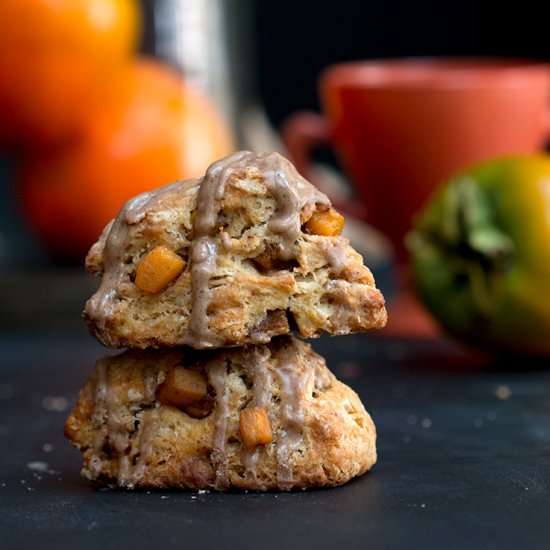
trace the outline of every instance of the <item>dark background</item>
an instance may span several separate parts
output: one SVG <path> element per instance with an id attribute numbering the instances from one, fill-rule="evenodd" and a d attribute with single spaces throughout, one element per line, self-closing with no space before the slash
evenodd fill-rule
<path id="1" fill-rule="evenodd" d="M 242 98 L 253 100 L 263 108 L 268 121 L 275 131 L 289 114 L 300 109 L 319 109 L 316 86 L 317 78 L 324 67 L 340 61 L 411 56 L 513 56 L 550 60 L 550 22 L 548 6 L 543 2 L 531 0 L 508 3 L 466 0 L 315 0 L 220 0 L 224 11 L 225 25 L 244 71 L 236 76 L 235 86 Z M 46 259 L 22 220 L 10 186 L 11 160 L 0 156 L 0 223 L 0 267 L 7 265 L 41 265 Z M 143 53 L 155 53 L 154 15 L 159 3 L 176 2 L 180 0 L 141 0 L 145 15 L 146 26 L 141 47 Z"/>
<path id="2" fill-rule="evenodd" d="M 548 6 L 545 2 L 496 2 L 461 0 L 381 0 L 371 1 L 331 0 L 305 1 L 295 0 L 255 1 L 252 12 L 254 27 L 256 80 L 258 92 L 271 122 L 277 127 L 288 114 L 297 109 L 318 107 L 315 84 L 322 67 L 339 61 L 407 56 L 508 56 L 550 59 L 550 22 Z M 238 0 L 227 4 L 240 5 Z"/>
<path id="3" fill-rule="evenodd" d="M 70 280 L 55 276 L 54 286 L 31 278 L 24 287 L 33 302 L 33 320 L 43 335 L 1 333 L 0 354 L 5 364 L 0 392 L 0 498 L 4 504 L 0 518 L 3 546 L 24 549 L 39 540 L 46 548 L 185 548 L 289 548 L 404 548 L 487 549 L 547 548 L 549 538 L 550 378 L 547 368 L 530 368 L 515 359 L 484 366 L 468 363 L 450 340 L 430 342 L 370 339 L 369 335 L 314 341 L 318 351 L 326 356 L 336 375 L 357 390 L 378 425 L 379 462 L 370 474 L 339 489 L 280 495 L 110 492 L 96 490 L 79 476 L 80 455 L 65 442 L 60 428 L 68 411 L 46 409 L 44 399 L 53 397 L 72 404 L 94 361 L 106 352 L 87 335 L 63 332 L 53 339 L 48 331 L 56 326 L 55 314 L 40 303 L 49 288 L 50 304 L 74 299 L 57 311 L 79 311 L 88 289 L 70 290 Z M 234 21 L 252 23 L 246 59 L 250 61 L 250 83 L 275 129 L 295 109 L 318 108 L 315 84 L 318 74 L 328 64 L 344 60 L 423 55 L 473 55 L 524 56 L 550 59 L 550 21 L 543 3 L 516 2 L 508 7 L 498 3 L 457 1 L 372 1 L 223 0 Z M 0 227 L 17 227 L 12 254 L 0 231 L 0 267 L 4 258 L 36 263 L 36 252 L 25 237 L 6 185 L 0 187 Z M 21 298 L 12 292 L 13 312 L 5 317 L 13 325 L 16 314 L 24 314 Z M 68 320 L 73 331 L 85 331 L 78 314 Z M 51 469 L 40 475 L 28 465 L 44 462 Z M 0 294 L 5 303 L 16 284 L 7 283 Z M 0 163 L 0 179 L 7 179 L 8 165 Z M 150 32 L 142 44 L 145 50 L 152 48 Z M 509 398 L 498 397 L 500 388 L 509 389 Z"/>

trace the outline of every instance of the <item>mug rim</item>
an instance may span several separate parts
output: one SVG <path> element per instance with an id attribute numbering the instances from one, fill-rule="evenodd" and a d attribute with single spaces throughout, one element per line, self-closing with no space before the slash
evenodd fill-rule
<path id="1" fill-rule="evenodd" d="M 485 56 L 480 57 L 468 56 L 419 56 L 417 57 L 408 57 L 347 61 L 330 65 L 321 72 L 319 82 L 320 88 L 342 88 L 346 87 L 376 89 L 452 89 L 469 88 L 474 86 L 511 85 L 522 85 L 526 76 L 550 81 L 550 62 L 534 58 Z"/>

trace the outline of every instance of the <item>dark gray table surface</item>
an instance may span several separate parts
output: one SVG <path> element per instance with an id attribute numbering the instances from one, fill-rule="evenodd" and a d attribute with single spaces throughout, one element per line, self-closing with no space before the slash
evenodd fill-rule
<path id="1" fill-rule="evenodd" d="M 81 455 L 63 439 L 62 426 L 96 360 L 109 352 L 83 333 L 52 333 L 46 334 L 5 334 L 0 337 L 0 548 L 198 548 L 336 548 L 431 548 L 436 549 L 483 548 L 550 548 L 550 368 L 514 362 L 510 367 L 501 362 L 474 361 L 452 342 L 393 340 L 370 335 L 327 338 L 312 342 L 338 376 L 358 392 L 377 424 L 379 461 L 370 473 L 340 488 L 283 494 L 102 491 L 80 477 Z"/>

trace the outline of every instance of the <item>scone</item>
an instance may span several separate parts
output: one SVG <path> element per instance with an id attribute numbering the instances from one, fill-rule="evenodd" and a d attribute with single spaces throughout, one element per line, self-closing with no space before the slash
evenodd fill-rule
<path id="1" fill-rule="evenodd" d="M 92 480 L 119 487 L 210 489 L 286 490 L 339 485 L 367 471 L 376 461 L 376 433 L 374 425 L 356 393 L 334 377 L 321 357 L 307 344 L 288 336 L 280 336 L 268 344 L 224 350 L 198 352 L 188 348 L 165 350 L 128 350 L 119 355 L 99 360 L 90 378 L 81 392 L 78 404 L 65 423 L 65 435 L 83 454 L 83 475 Z"/>
<path id="2" fill-rule="evenodd" d="M 275 153 L 238 152 L 213 164 L 202 179 L 174 183 L 131 199 L 104 231 L 98 242 L 91 249 L 86 260 L 87 270 L 102 277 L 98 291 L 87 301 L 84 314 L 87 325 L 100 342 L 111 348 L 159 348 L 185 345 L 201 349 L 268 343 L 272 337 L 297 329 L 301 337 L 315 337 L 324 331 L 336 335 L 383 327 L 387 321 L 384 300 L 362 258 L 340 234 L 344 219 L 332 208 L 328 198 L 300 176 L 287 160 Z"/>

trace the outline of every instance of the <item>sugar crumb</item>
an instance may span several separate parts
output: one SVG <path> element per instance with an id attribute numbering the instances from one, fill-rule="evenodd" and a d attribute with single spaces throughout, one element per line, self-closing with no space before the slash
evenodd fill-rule
<path id="1" fill-rule="evenodd" d="M 509 387 L 505 385 L 500 385 L 495 389 L 495 394 L 498 399 L 505 400 L 509 399 L 511 395 L 511 391 Z"/>
<path id="2" fill-rule="evenodd" d="M 62 396 L 44 396 L 42 399 L 42 406 L 45 410 L 59 412 L 63 412 L 67 410 L 69 406 L 69 401 L 66 397 Z"/>
<path id="3" fill-rule="evenodd" d="M 33 461 L 28 463 L 27 464 L 27 468 L 28 468 L 33 471 L 38 472 L 48 472 L 49 468 L 48 464 L 46 462 L 42 461 Z"/>

